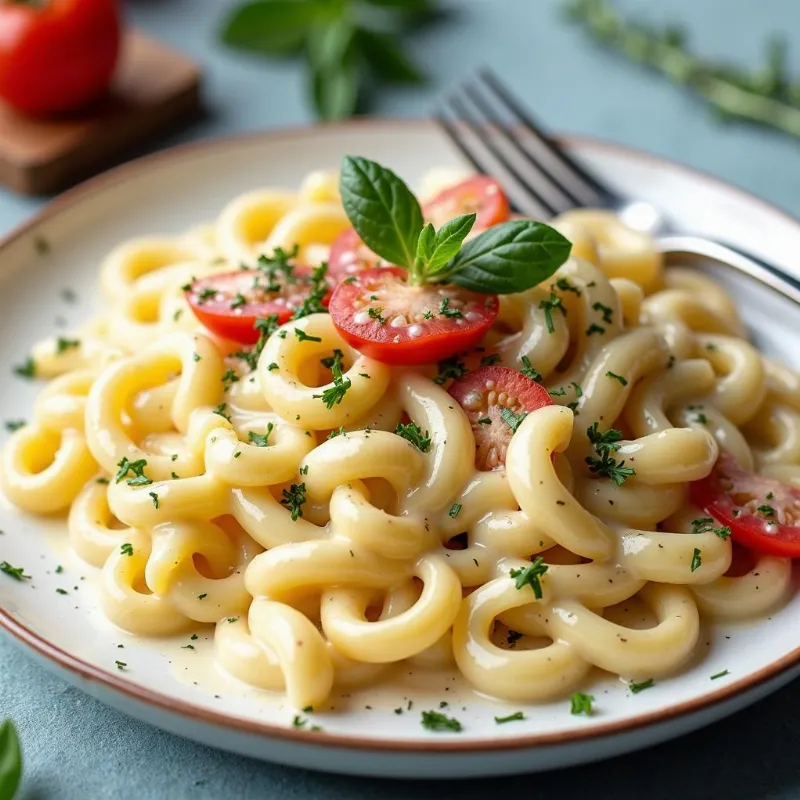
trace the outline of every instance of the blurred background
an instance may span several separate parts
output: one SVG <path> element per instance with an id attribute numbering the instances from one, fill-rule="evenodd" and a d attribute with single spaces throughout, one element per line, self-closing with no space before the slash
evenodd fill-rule
<path id="1" fill-rule="evenodd" d="M 490 65 L 550 128 L 602 137 L 664 155 L 719 175 L 800 215 L 800 65 L 800 15 L 797 0 L 762 0 L 758 3 L 732 3 L 728 0 L 576 0 L 260 0 L 124 0 L 120 5 L 128 29 L 136 29 L 193 59 L 202 71 L 203 117 L 175 122 L 168 131 L 125 146 L 115 160 L 186 141 L 239 132 L 308 123 L 319 117 L 312 98 L 313 69 L 308 61 L 328 62 L 318 69 L 328 84 L 317 88 L 318 107 L 333 116 L 349 114 L 352 80 L 336 78 L 345 60 L 335 22 L 340 16 L 365 13 L 369 26 L 390 35 L 360 42 L 355 78 L 361 86 L 357 112 L 383 116 L 426 116 L 438 97 L 480 64 Z M 757 96 L 776 90 L 787 98 L 775 118 L 788 108 L 790 133 L 727 118 L 690 90 L 637 62 L 636 41 L 622 45 L 635 55 L 633 59 L 600 43 L 587 28 L 608 28 L 608 10 L 627 26 L 633 21 L 651 24 L 669 40 L 680 27 L 693 64 L 729 65 L 739 71 L 734 80 L 751 82 Z M 23 219 L 41 202 L 2 192 L 0 196 L 0 225 L 4 230 Z M 788 75 L 796 75 L 793 88 L 780 74 L 781 64 L 768 65 L 764 56 L 776 33 L 786 38 Z M 285 6 L 314 6 L 332 20 L 321 38 Z M 55 0 L 65 4 L 81 2 L 88 6 L 112 0 Z M 568 20 L 565 9 L 578 7 L 581 21 Z M 145 69 L 137 79 L 139 87 L 154 78 Z M 45 3 L 24 4 L 37 14 Z"/>

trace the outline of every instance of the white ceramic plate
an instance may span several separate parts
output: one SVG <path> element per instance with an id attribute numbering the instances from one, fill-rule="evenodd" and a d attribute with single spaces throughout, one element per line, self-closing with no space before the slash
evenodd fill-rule
<path id="1" fill-rule="evenodd" d="M 599 677 L 589 691 L 595 695 L 597 712 L 592 718 L 571 716 L 566 700 L 525 709 L 526 720 L 498 726 L 492 718 L 518 710 L 490 701 L 442 678 L 433 689 L 424 689 L 410 676 L 398 695 L 377 689 L 334 700 L 337 711 L 314 716 L 325 731 L 316 733 L 291 728 L 294 711 L 278 700 L 214 674 L 208 654 L 210 644 L 202 630 L 193 650 L 181 649 L 189 638 L 145 642 L 114 629 L 93 606 L 92 570 L 68 552 L 63 521 L 21 516 L 4 500 L 0 502 L 0 560 L 23 566 L 33 579 L 20 583 L 0 574 L 0 624 L 44 664 L 94 696 L 148 722 L 214 746 L 288 764 L 338 772 L 401 777 L 461 777 L 540 770 L 594 760 L 640 748 L 692 730 L 735 711 L 781 686 L 800 672 L 800 596 L 758 624 L 707 630 L 696 659 L 683 673 L 634 696 L 617 680 Z M 391 165 L 412 183 L 429 167 L 462 163 L 431 124 L 369 121 L 330 127 L 260 134 L 181 147 L 127 165 L 62 196 L 0 246 L 0 374 L 4 375 L 61 316 L 73 324 L 86 317 L 95 302 L 96 267 L 103 254 L 122 239 L 147 233 L 178 232 L 196 222 L 211 219 L 231 196 L 259 185 L 293 186 L 312 168 L 335 167 L 344 153 L 358 153 Z M 800 250 L 800 224 L 765 203 L 710 178 L 652 157 L 595 142 L 574 140 L 571 146 L 620 189 L 660 206 L 685 228 L 726 238 L 791 269 L 790 258 Z M 724 275 L 761 347 L 800 368 L 800 310 L 747 279 Z M 28 417 L 37 386 L 3 377 L 0 419 Z M 461 734 L 436 734 L 421 728 L 419 712 L 443 701 L 465 726 Z M 43 235 L 53 250 L 46 256 L 37 253 L 36 240 Z M 66 287 L 76 290 L 78 302 L 68 303 L 60 295 Z M 727 668 L 729 675 L 713 681 L 709 677 Z M 115 660 L 128 664 L 122 672 L 115 667 Z"/>

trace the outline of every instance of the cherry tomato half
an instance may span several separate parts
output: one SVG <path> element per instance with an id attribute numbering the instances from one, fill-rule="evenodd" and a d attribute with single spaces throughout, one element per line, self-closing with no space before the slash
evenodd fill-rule
<path id="1" fill-rule="evenodd" d="M 350 345 L 371 358 L 393 365 L 413 365 L 436 362 L 479 344 L 498 314 L 499 304 L 496 296 L 477 294 L 453 285 L 409 285 L 407 271 L 393 267 L 363 271 L 339 284 L 332 296 L 329 309 L 333 322 L 340 334 Z"/>
<path id="2" fill-rule="evenodd" d="M 691 484 L 691 494 L 693 502 L 724 525 L 731 528 L 733 540 L 754 551 L 791 558 L 800 557 L 800 491 L 773 479 L 756 475 L 739 467 L 732 455 L 726 451 L 721 451 L 718 461 L 709 476 Z"/>
<path id="3" fill-rule="evenodd" d="M 383 260 L 366 246 L 353 228 L 348 228 L 340 234 L 331 246 L 329 257 L 329 274 L 334 278 L 345 277 L 364 270 L 386 265 Z"/>
<path id="4" fill-rule="evenodd" d="M 116 0 L 48 0 L 42 3 L 20 2 L 0 4 L 0 97 L 20 111 L 33 115 L 43 115 L 79 109 L 97 99 L 108 89 L 118 56 L 120 40 L 120 23 Z"/>
<path id="5" fill-rule="evenodd" d="M 509 202 L 499 183 L 494 179 L 484 175 L 479 175 L 443 191 L 423 207 L 423 213 L 426 221 L 431 222 L 438 229 L 442 224 L 462 214 L 476 213 L 477 218 L 472 231 L 479 231 L 508 220 L 510 215 Z"/>
<path id="6" fill-rule="evenodd" d="M 316 286 L 312 278 L 314 272 L 310 267 L 299 266 L 294 268 L 288 279 L 285 275 L 269 277 L 259 270 L 247 269 L 234 272 L 214 275 L 193 281 L 188 290 L 187 299 L 195 315 L 206 328 L 223 337 L 245 344 L 253 344 L 259 339 L 259 333 L 254 326 L 257 319 L 277 315 L 279 325 L 289 321 L 310 297 Z M 327 307 L 331 295 L 325 283 L 324 296 L 311 299 L 312 311 Z"/>
<path id="7" fill-rule="evenodd" d="M 553 404 L 548 391 L 538 383 L 514 369 L 500 366 L 486 366 L 453 382 L 448 391 L 462 407 L 470 421 L 476 444 L 476 467 L 483 472 L 504 468 L 507 448 L 516 429 L 528 413 Z"/>

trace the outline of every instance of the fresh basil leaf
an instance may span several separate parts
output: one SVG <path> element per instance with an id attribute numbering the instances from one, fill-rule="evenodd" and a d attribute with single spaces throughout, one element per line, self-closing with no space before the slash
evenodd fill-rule
<path id="1" fill-rule="evenodd" d="M 436 246 L 436 232 L 434 227 L 430 222 L 424 226 L 417 243 L 416 256 L 418 261 L 423 265 L 428 263 L 432 257 Z"/>
<path id="2" fill-rule="evenodd" d="M 358 73 L 353 64 L 344 64 L 334 68 L 313 69 L 311 77 L 312 98 L 317 112 L 321 119 L 330 120 L 344 119 L 353 115 L 357 108 L 359 96 L 359 78 Z"/>
<path id="3" fill-rule="evenodd" d="M 345 212 L 359 236 L 371 250 L 392 264 L 409 269 L 413 268 L 418 238 L 423 226 L 422 210 L 417 199 L 404 182 L 389 169 L 362 157 L 346 156 L 343 160 L 340 176 L 340 193 Z"/>
<path id="4" fill-rule="evenodd" d="M 352 58 L 355 30 L 347 17 L 337 17 L 332 19 L 325 19 L 311 26 L 306 44 L 308 60 L 313 69 L 319 70 L 326 68 L 338 69 Z"/>
<path id="5" fill-rule="evenodd" d="M 546 224 L 527 220 L 516 220 L 491 227 L 465 245 L 451 261 L 447 268 L 448 280 L 467 289 L 481 293 L 504 294 L 520 292 L 537 285 L 551 276 L 569 257 L 572 245 L 562 234 Z"/>
<path id="6" fill-rule="evenodd" d="M 356 35 L 356 44 L 363 59 L 376 77 L 387 82 L 414 84 L 421 83 L 426 79 L 402 51 L 396 42 L 396 38 L 386 34 L 363 28 L 359 28 Z"/>
<path id="7" fill-rule="evenodd" d="M 432 254 L 427 260 L 427 266 L 423 271 L 428 275 L 433 275 L 442 270 L 459 251 L 464 240 L 470 232 L 477 218 L 476 213 L 462 215 L 445 223 L 436 233 L 435 246 Z"/>
<path id="8" fill-rule="evenodd" d="M 296 51 L 302 46 L 306 36 L 320 13 L 320 4 L 314 0 L 258 0 L 236 7 L 224 23 L 221 34 L 222 40 L 229 45 L 242 49 L 264 53 L 282 55 Z"/>
<path id="9" fill-rule="evenodd" d="M 19 742 L 15 728 L 11 720 L 7 718 L 0 726 L 0 798 L 12 798 L 20 783 L 22 772 L 22 756 Z"/>

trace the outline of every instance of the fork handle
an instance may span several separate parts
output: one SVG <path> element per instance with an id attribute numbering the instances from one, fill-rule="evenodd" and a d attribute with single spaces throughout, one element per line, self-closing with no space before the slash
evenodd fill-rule
<path id="1" fill-rule="evenodd" d="M 657 245 L 664 256 L 677 255 L 694 260 L 711 260 L 724 264 L 769 286 L 794 302 L 800 304 L 800 280 L 771 264 L 751 254 L 713 240 L 694 236 L 670 236 L 658 238 Z"/>

